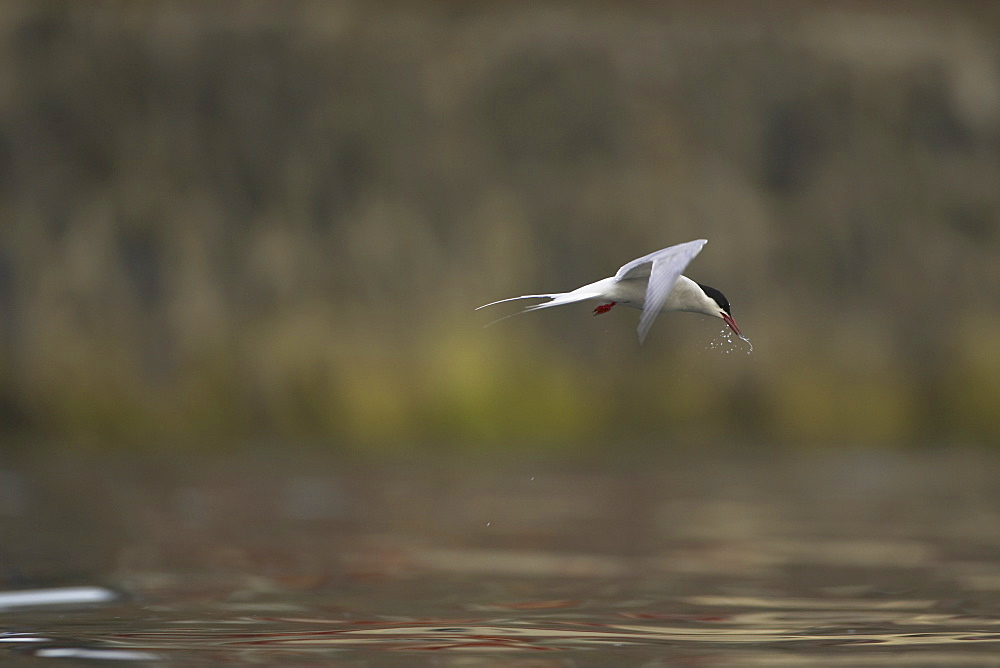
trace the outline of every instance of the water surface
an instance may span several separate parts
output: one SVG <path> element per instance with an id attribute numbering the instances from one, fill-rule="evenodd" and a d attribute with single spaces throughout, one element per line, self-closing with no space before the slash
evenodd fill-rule
<path id="1" fill-rule="evenodd" d="M 326 663 L 332 665 L 592 666 L 613 665 L 1000 665 L 1000 459 L 980 451 L 893 453 L 856 450 L 795 456 L 751 451 L 720 452 L 709 449 L 701 454 L 628 460 L 592 460 L 575 464 L 473 460 L 364 466 L 317 455 L 281 458 L 273 454 L 202 459 L 40 458 L 8 462 L 1 475 L 3 592 L 45 591 L 36 602 L 0 595 L 0 657 L 39 662 L 85 659 L 131 663 Z"/>

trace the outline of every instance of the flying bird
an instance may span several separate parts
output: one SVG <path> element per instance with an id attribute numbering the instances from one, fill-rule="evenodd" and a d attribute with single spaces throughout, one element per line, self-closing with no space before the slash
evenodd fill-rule
<path id="1" fill-rule="evenodd" d="M 514 300 L 544 298 L 550 301 L 526 307 L 523 311 L 511 315 L 588 300 L 605 301 L 594 309 L 594 315 L 604 314 L 618 304 L 642 310 L 637 330 L 640 343 L 644 340 L 657 315 L 661 312 L 674 311 L 687 311 L 720 318 L 742 339 L 746 340 L 732 316 L 729 301 L 718 289 L 698 283 L 681 274 L 708 241 L 700 239 L 676 245 L 645 255 L 622 266 L 615 275 L 564 293 L 525 295 L 501 300 L 480 306 L 476 310 Z"/>

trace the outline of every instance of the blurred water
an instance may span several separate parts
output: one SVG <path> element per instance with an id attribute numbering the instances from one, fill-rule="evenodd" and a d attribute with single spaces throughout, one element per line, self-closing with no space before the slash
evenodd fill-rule
<path id="1" fill-rule="evenodd" d="M 1000 634 L 1000 458 L 978 450 L 902 453 L 853 450 L 795 455 L 708 447 L 701 452 L 654 458 L 594 458 L 572 463 L 484 459 L 375 465 L 311 455 L 259 454 L 216 458 L 31 458 L 6 462 L 0 506 L 0 659 L 195 663 L 327 663 L 333 665 L 502 665 L 573 666 L 694 664 L 703 665 L 996 665 Z"/>

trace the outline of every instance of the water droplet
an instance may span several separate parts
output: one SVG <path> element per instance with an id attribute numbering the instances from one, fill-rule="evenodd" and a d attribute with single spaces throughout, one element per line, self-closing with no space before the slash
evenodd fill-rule
<path id="1" fill-rule="evenodd" d="M 727 328 L 723 328 L 715 338 L 708 343 L 707 348 L 713 350 L 717 350 L 729 354 L 736 349 L 736 344 L 733 338 L 733 332 Z"/>

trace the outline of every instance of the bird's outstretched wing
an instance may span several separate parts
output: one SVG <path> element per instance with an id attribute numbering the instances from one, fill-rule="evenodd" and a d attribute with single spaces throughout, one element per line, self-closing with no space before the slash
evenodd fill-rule
<path id="1" fill-rule="evenodd" d="M 686 267 L 702 249 L 708 240 L 701 239 L 672 246 L 646 255 L 630 262 L 620 268 L 613 279 L 617 281 L 649 277 L 643 310 L 637 329 L 640 343 L 642 343 L 652 324 L 670 293 L 675 283 Z"/>

